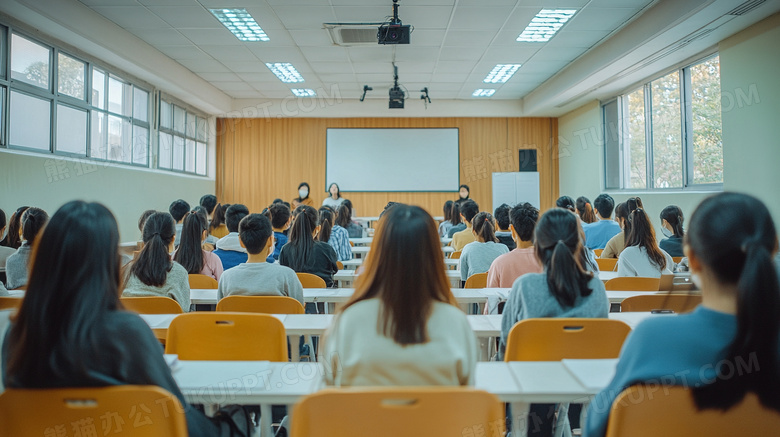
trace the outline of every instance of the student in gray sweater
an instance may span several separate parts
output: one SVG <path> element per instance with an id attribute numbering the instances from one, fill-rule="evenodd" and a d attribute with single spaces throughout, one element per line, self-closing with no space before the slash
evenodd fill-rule
<path id="1" fill-rule="evenodd" d="M 267 257 L 274 251 L 274 233 L 270 220 L 262 214 L 250 214 L 240 221 L 239 228 L 239 244 L 247 250 L 248 258 L 246 263 L 242 263 L 231 269 L 224 272 L 219 281 L 218 292 L 218 299 L 232 295 L 279 296 L 288 296 L 294 298 L 304 305 L 303 292 L 302 286 L 296 274 L 291 268 L 275 263 L 271 264 L 267 263 Z"/>

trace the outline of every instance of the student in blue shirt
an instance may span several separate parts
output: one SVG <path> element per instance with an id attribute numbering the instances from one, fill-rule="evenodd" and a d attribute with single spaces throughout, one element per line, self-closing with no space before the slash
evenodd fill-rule
<path id="1" fill-rule="evenodd" d="M 586 238 L 586 245 L 590 250 L 604 249 L 611 238 L 620 233 L 622 230 L 619 224 L 611 218 L 614 207 L 614 199 L 607 194 L 601 194 L 594 200 L 594 208 L 598 221 L 591 223 L 582 223 Z"/>
<path id="2" fill-rule="evenodd" d="M 702 304 L 691 313 L 671 317 L 653 318 L 643 322 L 629 335 L 623 348 L 614 379 L 591 403 L 584 435 L 590 437 L 604 436 L 607 429 L 610 407 L 620 392 L 631 385 L 643 383 L 674 385 L 690 388 L 695 402 L 699 409 L 727 410 L 741 401 L 747 392 L 756 393 L 762 405 L 780 412 L 780 284 L 772 258 L 778 247 L 777 233 L 772 217 L 764 204 L 752 196 L 734 193 L 721 193 L 704 200 L 691 217 L 685 248 L 693 280 L 702 291 Z M 756 371 L 734 372 L 741 368 Z"/>
<path id="3" fill-rule="evenodd" d="M 320 208 L 319 213 L 320 230 L 318 236 L 318 240 L 322 242 L 327 243 L 333 248 L 337 255 L 337 261 L 346 261 L 352 259 L 352 251 L 347 230 L 342 227 L 335 224 L 336 220 L 336 214 L 333 209 L 324 206 Z"/>
<path id="4" fill-rule="evenodd" d="M 278 260 L 281 249 L 288 241 L 288 236 L 284 233 L 289 227 L 292 220 L 291 212 L 289 207 L 283 203 L 274 203 L 269 208 L 269 212 L 271 216 L 271 220 L 275 241 L 274 251 L 267 261 L 268 262 L 273 262 Z"/>
<path id="5" fill-rule="evenodd" d="M 227 210 L 225 214 L 225 223 L 229 234 L 217 241 L 214 253 L 220 257 L 225 271 L 247 261 L 248 256 L 245 248 L 241 247 L 240 243 L 238 230 L 240 221 L 249 214 L 249 210 L 245 205 L 239 204 L 233 204 Z"/>

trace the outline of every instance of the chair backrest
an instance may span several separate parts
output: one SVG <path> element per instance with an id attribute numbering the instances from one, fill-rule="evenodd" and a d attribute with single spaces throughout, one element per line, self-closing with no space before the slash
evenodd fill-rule
<path id="1" fill-rule="evenodd" d="M 600 257 L 603 252 L 604 249 L 594 249 L 593 251 L 595 255 L 597 258 Z"/>
<path id="2" fill-rule="evenodd" d="M 685 257 L 672 257 L 673 261 L 675 264 L 679 264 L 682 260 Z"/>
<path id="3" fill-rule="evenodd" d="M 22 297 L 4 296 L 0 298 L 0 310 L 11 309 L 19 309 L 22 303 L 23 299 Z"/>
<path id="4" fill-rule="evenodd" d="M 454 251 L 450 253 L 449 258 L 452 259 L 460 259 L 462 252 L 463 251 Z"/>
<path id="5" fill-rule="evenodd" d="M 344 266 L 342 262 L 341 261 L 337 261 L 337 266 L 338 270 L 344 270 Z"/>
<path id="6" fill-rule="evenodd" d="M 464 288 L 487 288 L 487 273 L 478 273 L 472 275 L 467 278 Z"/>
<path id="7" fill-rule="evenodd" d="M 104 435 L 142 437 L 186 437 L 188 433 L 184 410 L 177 398 L 167 391 L 157 386 L 140 386 L 125 385 L 94 388 L 18 389 L 8 389 L 0 395 L 0 437 L 68 435 L 72 428 L 79 429 L 78 435 Z"/>
<path id="8" fill-rule="evenodd" d="M 647 312 L 658 309 L 668 310 L 672 310 L 676 313 L 686 313 L 691 311 L 697 307 L 702 301 L 701 295 L 679 294 L 659 294 L 655 295 L 644 295 L 628 297 L 621 302 L 621 312 Z"/>
<path id="9" fill-rule="evenodd" d="M 174 318 L 167 331 L 165 354 L 177 354 L 180 360 L 249 361 L 267 360 L 272 361 L 288 361 L 286 333 L 282 322 L 274 316 L 262 314 L 236 313 L 220 312 L 221 313 L 199 312 L 183 314 Z"/>
<path id="10" fill-rule="evenodd" d="M 503 404 L 492 394 L 471 388 L 451 387 L 434 387 L 416 388 L 407 387 L 382 389 L 325 389 L 303 398 L 295 407 L 292 415 L 291 432 L 292 437 L 355 437 L 368 435 L 383 437 L 406 435 L 413 436 L 451 436 L 504 435 L 505 424 Z"/>
<path id="11" fill-rule="evenodd" d="M 638 277 L 618 277 L 608 280 L 605 284 L 605 290 L 631 291 L 659 291 L 660 285 L 660 278 Z"/>
<path id="12" fill-rule="evenodd" d="M 119 299 L 125 309 L 141 314 L 179 314 L 184 312 L 178 302 L 171 298 L 162 296 L 146 296 L 144 297 L 123 297 Z"/>
<path id="13" fill-rule="evenodd" d="M 770 435 L 780 429 L 780 413 L 762 406 L 754 393 L 748 393 L 742 401 L 725 412 L 711 409 L 699 411 L 694 402 L 689 388 L 652 385 L 636 385 L 628 388 L 619 395 L 612 406 L 606 436 L 611 437 L 625 436 L 638 437 L 662 436 L 667 437 L 686 437 L 696 435 L 713 437 Z"/>
<path id="14" fill-rule="evenodd" d="M 596 262 L 598 266 L 600 271 L 615 271 L 616 269 L 618 258 L 596 258 Z"/>
<path id="15" fill-rule="evenodd" d="M 296 273 L 301 284 L 303 288 L 326 288 L 326 284 L 324 280 L 320 277 L 313 274 L 305 273 Z"/>
<path id="16" fill-rule="evenodd" d="M 631 329 L 626 323 L 617 320 L 584 318 L 544 318 L 542 319 L 528 319 L 517 322 L 509 332 L 505 354 L 505 361 L 559 361 L 563 359 L 597 359 L 618 358 L 624 341 Z"/>
<path id="17" fill-rule="evenodd" d="M 220 300 L 217 304 L 216 310 L 222 312 L 244 312 L 274 314 L 305 314 L 305 307 L 297 300 L 293 298 L 285 296 L 244 296 L 236 295 L 226 297 Z"/>
<path id="18" fill-rule="evenodd" d="M 198 274 L 189 274 L 189 283 L 190 289 L 218 289 L 218 284 L 217 280 L 212 277 L 206 275 Z"/>

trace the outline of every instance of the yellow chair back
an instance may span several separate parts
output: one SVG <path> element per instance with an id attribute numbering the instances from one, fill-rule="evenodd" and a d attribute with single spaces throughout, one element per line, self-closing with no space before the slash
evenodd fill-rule
<path id="1" fill-rule="evenodd" d="M 660 278 L 638 277 L 619 277 L 608 280 L 605 284 L 605 290 L 630 291 L 659 291 L 660 285 Z"/>
<path id="2" fill-rule="evenodd" d="M 273 314 L 305 314 L 305 307 L 297 300 L 293 298 L 285 296 L 240 296 L 236 295 L 223 298 L 217 304 L 216 310 L 220 312 L 243 312 Z"/>
<path id="3" fill-rule="evenodd" d="M 595 359 L 618 358 L 624 341 L 631 330 L 629 326 L 622 321 L 606 319 L 578 318 L 546 318 L 542 319 L 526 319 L 515 324 L 509 333 L 504 357 L 505 361 L 559 361 L 563 359 Z"/>
<path id="4" fill-rule="evenodd" d="M 621 312 L 647 312 L 658 309 L 668 310 L 672 310 L 676 313 L 686 313 L 691 311 L 697 307 L 702 301 L 701 295 L 679 294 L 659 294 L 655 295 L 646 295 L 629 297 L 623 300 L 621 304 Z"/>
<path id="5" fill-rule="evenodd" d="M 190 289 L 218 289 L 218 284 L 217 280 L 209 276 L 200 274 L 189 274 L 189 283 Z"/>

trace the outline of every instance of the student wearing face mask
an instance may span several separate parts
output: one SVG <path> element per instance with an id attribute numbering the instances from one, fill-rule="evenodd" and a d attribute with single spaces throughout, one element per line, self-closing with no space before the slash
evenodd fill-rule
<path id="1" fill-rule="evenodd" d="M 313 206 L 314 204 L 313 200 L 309 196 L 310 190 L 310 185 L 306 182 L 302 182 L 298 187 L 298 191 L 299 197 L 293 199 L 292 202 L 293 209 L 301 205 Z"/>
<path id="2" fill-rule="evenodd" d="M 666 238 L 659 243 L 659 247 L 668 253 L 671 257 L 683 257 L 684 255 L 682 246 L 684 234 L 683 223 L 683 214 L 681 209 L 675 205 L 670 205 L 663 209 L 660 215 L 662 222 L 662 226 L 661 231 Z"/>

